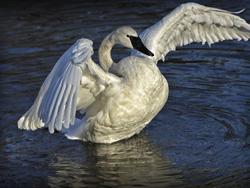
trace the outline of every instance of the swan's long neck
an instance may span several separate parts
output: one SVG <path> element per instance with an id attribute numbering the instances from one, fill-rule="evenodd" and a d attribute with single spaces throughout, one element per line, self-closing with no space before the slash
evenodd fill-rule
<path id="1" fill-rule="evenodd" d="M 117 44 L 116 38 L 114 34 L 114 32 L 113 32 L 107 36 L 102 42 L 99 48 L 98 54 L 99 58 L 99 60 L 100 64 L 105 71 L 108 72 L 109 69 L 113 63 L 113 61 L 111 57 L 111 50 L 115 44 Z"/>

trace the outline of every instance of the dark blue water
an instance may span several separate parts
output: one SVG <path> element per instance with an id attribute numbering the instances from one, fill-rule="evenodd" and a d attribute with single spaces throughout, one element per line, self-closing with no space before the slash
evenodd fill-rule
<path id="1" fill-rule="evenodd" d="M 93 59 L 97 61 L 97 49 L 102 39 L 113 30 L 122 25 L 130 25 L 140 32 L 156 22 L 180 4 L 188 1 L 142 1 L 121 1 L 117 2 L 87 1 L 54 2 L 44 1 L 40 3 L 31 1 L 0 1 L 0 27 L 1 95 L 0 162 L 0 187 L 133 187 L 137 186 L 150 187 L 215 187 L 247 187 L 250 182 L 250 42 L 243 42 L 231 41 L 215 44 L 210 48 L 206 45 L 196 44 L 189 45 L 174 52 L 169 53 L 165 62 L 159 64 L 159 68 L 170 84 L 170 95 L 168 101 L 162 110 L 146 128 L 138 135 L 128 140 L 122 141 L 109 145 L 86 143 L 78 141 L 67 140 L 63 134 L 57 133 L 51 135 L 44 129 L 33 131 L 18 130 L 16 122 L 31 106 L 43 81 L 63 52 L 73 44 L 77 39 L 85 37 L 94 41 L 95 54 Z M 250 24 L 250 2 L 246 0 L 240 1 L 221 1 L 211 0 L 202 3 L 207 5 L 232 11 L 236 11 L 247 8 L 241 15 Z M 118 47 L 112 54 L 115 61 L 127 55 L 128 51 Z"/>

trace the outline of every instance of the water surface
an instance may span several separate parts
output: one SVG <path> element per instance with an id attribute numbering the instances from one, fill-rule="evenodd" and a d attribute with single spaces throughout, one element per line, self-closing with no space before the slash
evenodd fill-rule
<path id="1" fill-rule="evenodd" d="M 243 42 L 231 41 L 215 44 L 210 48 L 206 45 L 196 44 L 189 45 L 174 52 L 169 53 L 165 62 L 159 63 L 159 68 L 170 84 L 170 93 L 168 101 L 162 110 L 146 128 L 138 135 L 126 140 L 111 145 L 84 143 L 77 141 L 67 140 L 65 136 L 59 133 L 49 134 L 47 130 L 25 131 L 18 129 L 16 122 L 32 105 L 42 83 L 58 59 L 77 39 L 85 37 L 94 41 L 95 54 L 93 58 L 97 63 L 97 49 L 102 39 L 117 27 L 124 25 L 130 25 L 140 32 L 156 22 L 180 4 L 187 1 L 147 1 L 126 1 L 112 2 L 92 1 L 48 2 L 16 1 L 1 2 L 0 10 L 1 64 L 1 93 L 0 166 L 0 181 L 1 187 L 129 187 L 141 186 L 146 187 L 165 187 L 169 186 L 186 187 L 245 187 L 249 184 L 250 170 L 250 42 Z M 250 9 L 248 1 L 219 1 L 212 0 L 206 1 L 206 5 L 233 11 L 247 9 L 240 15 L 250 23 Z M 112 54 L 113 58 L 118 61 L 130 52 L 119 47 Z"/>

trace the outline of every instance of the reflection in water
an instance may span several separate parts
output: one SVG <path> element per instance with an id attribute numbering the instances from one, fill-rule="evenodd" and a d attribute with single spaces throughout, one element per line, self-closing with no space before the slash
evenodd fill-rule
<path id="1" fill-rule="evenodd" d="M 72 185 L 76 187 L 79 186 L 90 186 L 91 184 L 96 185 L 110 186 L 135 185 L 147 186 L 149 187 L 153 185 L 157 186 L 178 185 L 183 184 L 179 178 L 180 169 L 168 167 L 171 165 L 171 161 L 165 156 L 161 155 L 163 149 L 157 147 L 150 142 L 147 136 L 142 134 L 135 136 L 131 139 L 119 142 L 109 145 L 85 143 L 83 146 L 86 151 L 86 160 L 79 163 L 70 160 L 70 154 L 68 157 L 57 156 L 58 158 L 57 162 L 50 164 L 56 169 L 56 176 L 49 177 L 50 186 L 63 186 Z M 90 171 L 94 171 L 96 175 L 89 177 L 89 176 Z"/>

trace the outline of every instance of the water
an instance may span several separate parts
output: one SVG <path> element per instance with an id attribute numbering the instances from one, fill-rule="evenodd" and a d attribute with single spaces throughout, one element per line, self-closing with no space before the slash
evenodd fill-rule
<path id="1" fill-rule="evenodd" d="M 146 128 L 138 135 L 124 141 L 109 145 L 86 143 L 78 141 L 67 140 L 65 136 L 59 133 L 49 134 L 47 130 L 25 131 L 17 129 L 17 120 L 26 112 L 33 102 L 43 81 L 63 52 L 79 38 L 85 37 L 94 41 L 94 49 L 96 53 L 101 40 L 108 34 L 116 28 L 123 25 L 130 25 L 140 32 L 159 20 L 174 8 L 185 1 L 142 1 L 128 1 L 110 2 L 94 1 L 47 2 L 35 3 L 31 1 L 2 1 L 0 6 L 1 68 L 1 91 L 0 168 L 0 187 L 133 187 L 137 186 L 150 187 L 166 187 L 170 186 L 183 187 L 247 187 L 250 183 L 250 82 L 250 42 L 244 42 L 230 41 L 212 45 L 212 48 L 198 44 L 189 45 L 169 54 L 165 62 L 159 63 L 159 68 L 170 84 L 170 95 L 168 101 L 162 110 Z M 250 12 L 249 1 L 219 1 L 211 0 L 206 1 L 206 5 L 234 11 L 247 8 L 241 15 L 250 24 Z M 115 61 L 127 55 L 128 51 L 118 47 L 112 54 Z M 95 53 L 94 60 L 98 61 Z"/>

